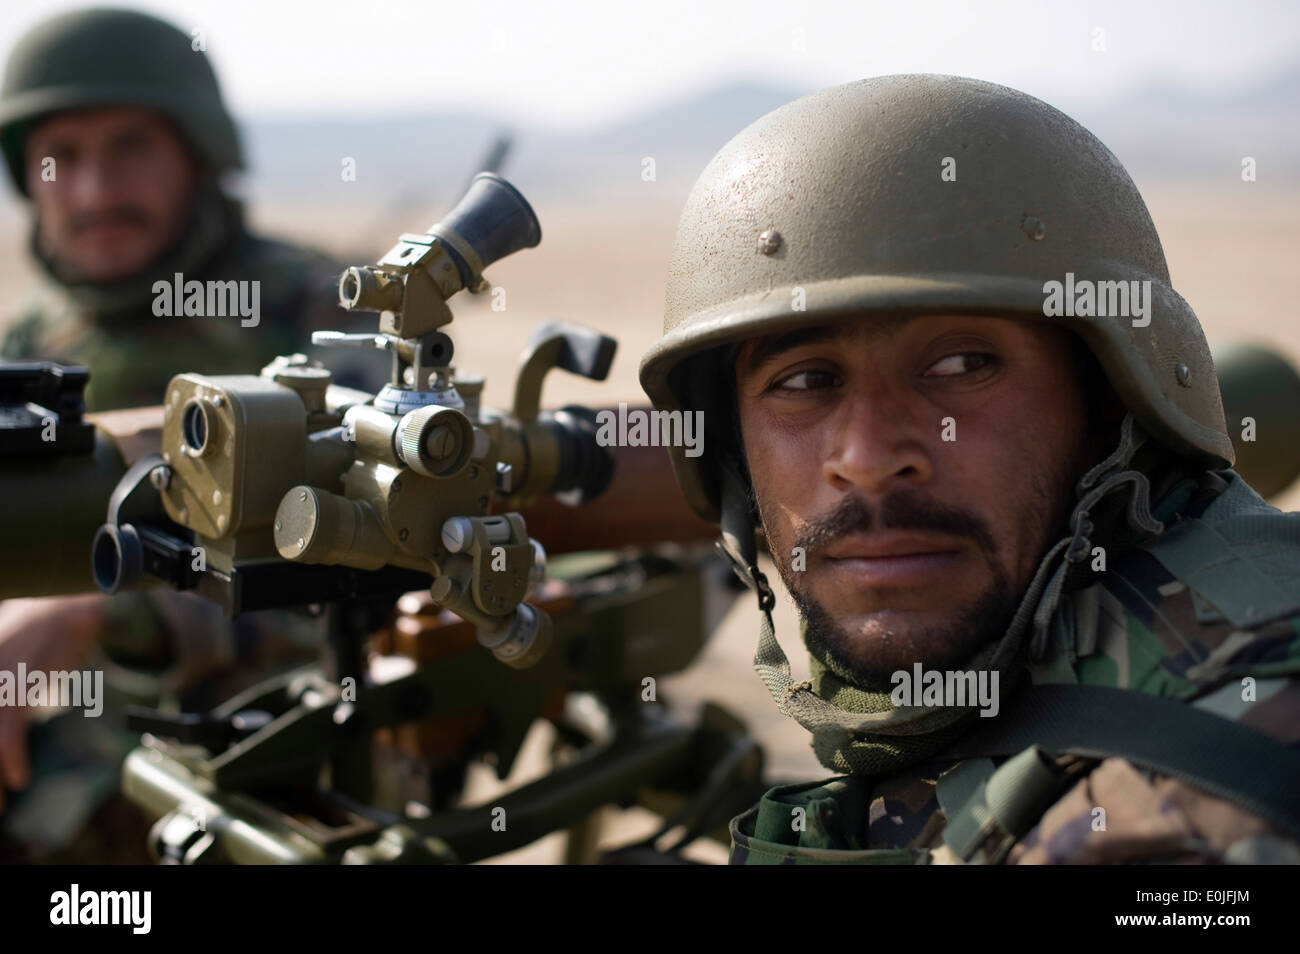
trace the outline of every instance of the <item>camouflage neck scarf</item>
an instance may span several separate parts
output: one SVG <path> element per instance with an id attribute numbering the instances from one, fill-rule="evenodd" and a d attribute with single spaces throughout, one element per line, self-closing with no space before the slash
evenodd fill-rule
<path id="1" fill-rule="evenodd" d="M 826 728 L 813 732 L 812 746 L 819 761 L 830 770 L 843 774 L 862 775 L 882 775 L 925 760 L 955 742 L 966 730 L 969 719 L 977 713 L 972 709 L 929 709 L 936 715 L 926 722 L 916 721 L 914 733 L 902 733 L 902 723 L 889 724 L 887 715 L 898 710 L 892 700 L 890 691 L 865 688 L 836 672 L 824 646 L 809 644 L 811 694 L 846 713 L 882 715 L 882 721 L 875 731 Z M 990 647 L 973 657 L 963 668 L 976 671 L 987 668 L 993 651 Z"/>
<path id="2" fill-rule="evenodd" d="M 965 732 L 978 711 L 972 707 L 894 706 L 889 692 L 862 687 L 834 671 L 823 654 L 812 653 L 812 680 L 794 683 L 788 660 L 776 639 L 770 612 L 776 598 L 764 575 L 757 568 L 745 494 L 734 473 L 728 473 L 723 491 L 723 549 L 739 576 L 758 593 L 762 619 L 754 665 L 780 709 L 813 733 L 813 748 L 822 764 L 833 771 L 856 775 L 885 775 L 937 755 Z M 1089 514 L 1111 492 L 1128 488 L 1127 524 L 1139 534 L 1156 535 L 1165 527 L 1150 516 L 1148 477 L 1128 466 L 1146 438 L 1130 414 L 1125 416 L 1117 450 L 1083 476 L 1077 486 L 1078 500 L 1069 521 L 1071 532 L 1048 549 L 1024 594 L 1003 637 L 977 652 L 966 664 L 966 670 L 997 672 L 1003 690 L 1012 691 L 1024 674 L 1025 650 L 1034 658 L 1044 652 L 1051 618 L 1070 580 L 1090 556 L 1095 529 Z"/>
<path id="3" fill-rule="evenodd" d="M 150 313 L 154 296 L 153 285 L 161 279 L 170 284 L 175 273 L 198 276 L 210 263 L 228 247 L 242 229 L 242 210 L 240 204 L 224 195 L 214 183 L 208 182 L 200 187 L 190 219 L 177 242 L 138 274 L 117 282 L 93 283 L 69 280 L 61 265 L 41 250 L 39 240 L 39 222 L 34 223 L 29 240 L 30 250 L 42 270 L 50 291 L 66 300 L 68 308 L 80 314 L 83 321 L 107 328 L 122 322 L 138 322 L 141 313 Z"/>

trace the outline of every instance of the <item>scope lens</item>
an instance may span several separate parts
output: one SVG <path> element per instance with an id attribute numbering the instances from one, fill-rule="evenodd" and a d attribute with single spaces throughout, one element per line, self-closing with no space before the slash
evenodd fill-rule
<path id="1" fill-rule="evenodd" d="M 97 531 L 92 544 L 92 575 L 97 586 L 106 593 L 115 593 L 120 583 L 121 567 L 121 555 L 117 539 L 106 527 L 102 527 Z"/>
<path id="2" fill-rule="evenodd" d="M 196 454 L 202 453 L 206 446 L 208 435 L 208 425 L 205 409 L 197 399 L 191 399 L 185 406 L 182 416 L 182 437 L 188 447 Z"/>
<path id="3" fill-rule="evenodd" d="M 360 279 L 355 269 L 349 269 L 341 276 L 339 292 L 340 302 L 346 306 L 352 306 L 356 304 L 360 295 Z"/>

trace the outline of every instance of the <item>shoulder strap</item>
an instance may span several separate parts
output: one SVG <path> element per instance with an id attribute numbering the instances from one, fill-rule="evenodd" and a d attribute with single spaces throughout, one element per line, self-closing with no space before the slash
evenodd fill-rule
<path id="1" fill-rule="evenodd" d="M 979 727 L 941 754 L 946 758 L 1002 757 L 1014 755 L 1036 745 L 1054 755 L 1072 754 L 1088 758 L 1121 757 L 1142 767 L 1180 779 L 1242 807 L 1300 839 L 1300 752 L 1256 730 L 1167 697 L 1096 686 L 1052 684 L 1024 687 L 998 717 Z"/>
<path id="2" fill-rule="evenodd" d="M 1233 626 L 1246 629 L 1300 612 L 1300 558 L 1295 553 L 1300 540 L 1300 515 L 1284 514 L 1269 506 L 1234 472 L 1227 487 L 1202 516 L 1173 522 L 1168 530 L 1143 547 L 1177 579 L 1218 609 Z"/>

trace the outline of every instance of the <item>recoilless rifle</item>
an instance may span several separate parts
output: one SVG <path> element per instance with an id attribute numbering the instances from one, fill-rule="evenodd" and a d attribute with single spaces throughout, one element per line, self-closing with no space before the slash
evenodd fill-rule
<path id="1" fill-rule="evenodd" d="M 528 202 L 505 179 L 478 175 L 457 207 L 424 234 L 406 234 L 374 265 L 348 268 L 339 279 L 342 308 L 379 314 L 376 334 L 315 333 L 315 345 L 383 348 L 391 354 L 391 378 L 374 394 L 336 386 L 327 369 L 299 355 L 282 356 L 255 375 L 176 375 L 164 397 L 160 452 L 139 455 L 108 493 L 107 517 L 93 537 L 90 565 L 95 585 L 106 593 L 158 581 L 216 602 L 228 615 L 290 607 L 325 608 L 329 663 L 271 678 L 203 714 L 134 710 L 128 722 L 145 735 L 123 764 L 123 792 L 154 818 L 150 847 L 163 861 L 257 863 L 469 862 L 510 851 L 555 830 L 570 830 L 569 860 L 591 858 L 593 814 L 604 805 L 644 804 L 665 816 L 660 832 L 617 857 L 678 859 L 680 848 L 702 834 L 725 834 L 725 822 L 761 792 L 762 754 L 738 720 L 711 704 L 693 725 L 679 721 L 654 697 L 655 678 L 683 669 L 700 650 L 721 561 L 688 546 L 552 559 L 528 530 L 528 507 L 554 528 L 556 508 L 590 505 L 615 477 L 615 451 L 597 443 L 594 411 L 578 406 L 541 412 L 542 381 L 553 367 L 603 381 L 617 345 L 609 336 L 567 322 L 542 325 L 527 343 L 509 412 L 481 406 L 483 379 L 454 367 L 448 301 L 457 291 L 485 292 L 484 268 L 541 240 L 540 226 Z M 120 461 L 100 432 L 79 419 L 77 399 L 85 373 L 50 365 L 7 370 L 6 384 L 29 419 L 9 435 L 39 457 L 58 453 L 81 462 L 44 470 L 48 485 L 81 478 L 81 497 Z M 555 763 L 546 775 L 482 806 L 458 804 L 467 766 L 481 756 L 507 777 L 530 727 L 541 717 L 556 729 Z M 56 447 L 37 447 L 32 428 L 52 416 L 59 420 Z M 680 836 L 661 852 L 655 846 L 670 832 Z"/>

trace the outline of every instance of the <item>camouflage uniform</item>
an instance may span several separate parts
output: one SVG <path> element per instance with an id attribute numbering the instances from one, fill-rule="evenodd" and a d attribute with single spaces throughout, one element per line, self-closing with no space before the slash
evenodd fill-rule
<path id="1" fill-rule="evenodd" d="M 779 708 L 812 732 L 814 750 L 836 779 L 775 788 L 731 825 L 734 863 L 908 864 L 945 862 L 1300 861 L 1300 516 L 1269 507 L 1236 472 L 1209 348 L 1191 307 L 1173 290 L 1158 237 L 1141 197 L 1117 159 L 1084 128 L 1039 100 L 965 77 L 885 76 L 822 91 L 765 116 L 735 137 L 702 173 L 681 216 L 666 295 L 664 336 L 642 360 L 641 383 L 658 410 L 704 412 L 710 450 L 694 459 L 670 447 L 678 483 L 697 514 L 721 523 L 723 548 L 741 579 L 758 594 L 762 621 L 754 663 Z M 813 679 L 795 683 L 772 626 L 773 591 L 757 567 L 752 496 L 736 421 L 734 358 L 745 339 L 881 316 L 968 313 L 1044 322 L 1047 286 L 1068 277 L 1116 286 L 1133 282 L 1150 289 L 1145 323 L 1093 312 L 1050 317 L 1086 345 L 1126 410 L 1115 452 L 1080 478 L 1065 535 L 1046 551 L 1005 632 L 959 669 L 999 673 L 1006 705 L 989 721 L 959 707 L 892 704 L 889 693 L 854 684 L 817 645 L 810 645 Z M 1103 545 L 1104 566 L 1091 563 L 1094 545 Z"/>
<path id="2" fill-rule="evenodd" d="M 1191 573 L 1158 541 L 1124 552 L 1092 583 L 1070 593 L 1053 618 L 1049 651 L 1027 671 L 1033 684 L 1068 683 L 1113 687 L 1170 697 L 1240 722 L 1291 746 L 1300 740 L 1300 594 L 1293 548 L 1300 537 L 1300 514 L 1283 514 L 1263 502 L 1238 476 L 1230 471 L 1180 483 L 1154 512 L 1187 538 L 1192 527 L 1223 540 L 1201 571 Z M 1006 863 L 1300 863 L 1300 847 L 1284 833 L 1234 803 L 1116 757 L 1103 759 L 1043 813 L 1041 820 L 1009 849 Z M 732 863 L 925 864 L 956 860 L 944 837 L 948 816 L 961 810 L 971 777 L 986 778 L 1002 760 L 974 759 L 957 762 L 937 760 L 882 778 L 855 776 L 771 789 L 757 807 L 732 821 Z M 792 828 L 793 807 L 804 808 L 803 831 Z M 1253 678 L 1253 701 L 1244 701 L 1243 679 Z M 1180 580 L 1161 557 L 1193 580 Z M 1097 828 L 1097 808 L 1104 808 L 1104 829 Z M 948 778 L 958 786 L 948 795 Z M 1247 601 L 1263 597 L 1258 608 Z"/>

